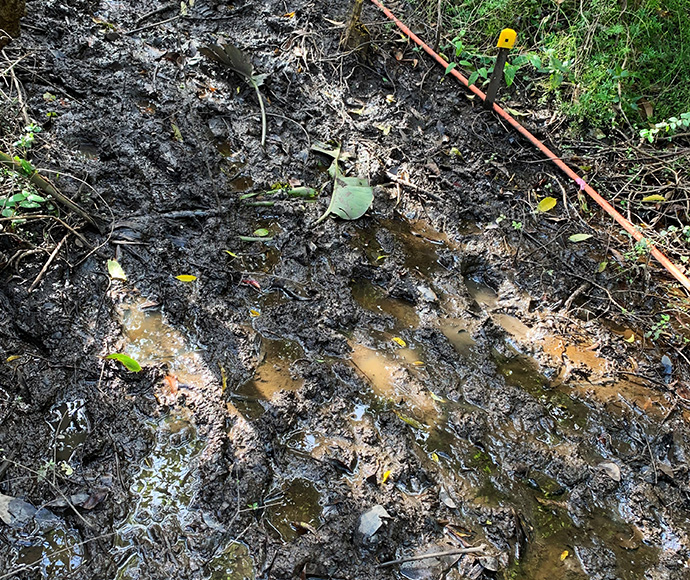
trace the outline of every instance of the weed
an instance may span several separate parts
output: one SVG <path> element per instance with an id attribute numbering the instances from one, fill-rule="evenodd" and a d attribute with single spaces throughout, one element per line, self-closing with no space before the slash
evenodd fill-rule
<path id="1" fill-rule="evenodd" d="M 450 26 L 446 31 L 452 42 L 456 62 L 476 73 L 475 82 L 482 82 L 482 67 L 489 73 L 492 62 L 484 62 L 481 58 L 494 53 L 495 42 L 502 28 L 513 27 L 518 33 L 519 46 L 506 69 L 506 84 L 520 78 L 519 89 L 540 85 L 557 106 L 583 129 L 615 127 L 627 121 L 649 131 L 642 136 L 646 139 L 668 134 L 686 119 L 677 111 L 690 111 L 690 84 L 684 81 L 690 77 L 690 13 L 687 0 L 641 0 L 624 4 L 624 8 L 617 2 L 546 2 L 542 0 L 466 0 L 462 2 L 445 2 L 445 23 Z M 428 0 L 427 5 L 437 4 Z"/>
<path id="2" fill-rule="evenodd" d="M 654 341 L 658 341 L 660 337 L 670 329 L 670 315 L 666 314 L 661 314 L 659 320 L 655 322 L 650 331 L 646 332 L 644 337 L 650 338 Z"/>

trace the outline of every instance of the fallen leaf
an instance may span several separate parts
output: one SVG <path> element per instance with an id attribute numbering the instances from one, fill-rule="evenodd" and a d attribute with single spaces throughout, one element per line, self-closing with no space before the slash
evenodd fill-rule
<path id="1" fill-rule="evenodd" d="M 261 287 L 260 285 L 256 280 L 252 279 L 243 279 L 241 282 L 242 284 L 250 286 L 256 289 L 256 290 L 260 292 L 261 291 Z"/>
<path id="2" fill-rule="evenodd" d="M 557 200 L 552 197 L 545 197 L 538 203 L 537 210 L 540 212 L 547 212 L 554 208 L 557 204 Z"/>
<path id="3" fill-rule="evenodd" d="M 374 196 L 373 189 L 365 178 L 344 176 L 338 165 L 339 160 L 346 158 L 339 144 L 334 150 L 323 143 L 318 142 L 311 146 L 313 150 L 332 157 L 333 161 L 328 171 L 333 179 L 333 191 L 329 205 L 325 212 L 316 220 L 315 224 L 321 223 L 329 214 L 334 214 L 346 220 L 354 220 L 362 217 L 373 203 Z"/>
<path id="4" fill-rule="evenodd" d="M 234 258 L 238 258 L 240 257 L 236 254 L 228 250 L 224 250 L 227 254 Z"/>
<path id="5" fill-rule="evenodd" d="M 418 361 L 420 360 L 416 361 L 413 361 L 411 364 L 416 367 L 421 367 L 425 365 L 426 364 L 422 361 Z"/>
<path id="6" fill-rule="evenodd" d="M 564 550 L 560 555 L 560 561 L 564 561 L 569 555 L 569 551 L 568 550 Z"/>
<path id="7" fill-rule="evenodd" d="M 664 196 L 657 194 L 653 194 L 655 195 L 650 195 L 643 198 L 641 202 L 665 202 L 666 198 Z"/>
<path id="8" fill-rule="evenodd" d="M 261 315 L 260 311 L 254 309 L 250 309 L 249 312 L 250 313 L 250 317 L 258 317 Z"/>
<path id="9" fill-rule="evenodd" d="M 124 271 L 120 265 L 116 260 L 108 260 L 107 265 L 108 271 L 111 279 L 115 279 L 125 281 L 127 281 L 127 277 Z"/>
<path id="10" fill-rule="evenodd" d="M 270 233 L 268 229 L 264 228 L 259 228 L 253 232 L 253 235 L 259 237 L 265 237 L 269 236 Z"/>
<path id="11" fill-rule="evenodd" d="M 568 238 L 570 242 L 575 242 L 575 243 L 584 241 L 592 237 L 593 236 L 589 234 L 579 233 L 581 234 L 576 234 L 572 235 Z"/>
<path id="12" fill-rule="evenodd" d="M 20 356 L 22 355 L 12 355 L 6 358 L 6 362 L 9 363 L 22 357 Z"/>
<path id="13" fill-rule="evenodd" d="M 369 510 L 363 513 L 360 518 L 359 532 L 366 537 L 370 537 L 374 535 L 383 524 L 382 518 L 389 518 L 391 517 L 382 505 L 375 505 Z"/>
<path id="14" fill-rule="evenodd" d="M 179 275 L 175 277 L 177 278 L 176 279 L 182 282 L 188 283 L 197 280 L 197 277 L 193 275 Z"/>
<path id="15" fill-rule="evenodd" d="M 14 497 L 5 495 L 0 493 L 0 519 L 6 524 L 10 526 L 22 526 L 30 521 L 36 513 L 37 509 L 29 503 Z"/>
<path id="16" fill-rule="evenodd" d="M 597 270 L 598 273 L 602 273 L 606 268 L 608 264 L 607 260 L 599 263 Z"/>
<path id="17" fill-rule="evenodd" d="M 457 504 L 451 497 L 445 488 L 441 487 L 439 491 L 439 498 L 442 503 L 451 509 L 457 509 Z"/>
<path id="18" fill-rule="evenodd" d="M 635 333 L 630 329 L 626 329 L 623 334 L 623 340 L 629 343 L 634 343 L 635 339 Z"/>
<path id="19" fill-rule="evenodd" d="M 392 339 L 395 343 L 404 348 L 408 345 L 407 344 L 402 338 L 398 337 L 393 337 L 393 339 Z"/>
<path id="20" fill-rule="evenodd" d="M 391 470 L 386 470 L 383 475 L 381 482 L 381 485 L 384 485 L 392 472 Z"/>
<path id="21" fill-rule="evenodd" d="M 610 462 L 603 462 L 598 465 L 598 468 L 602 470 L 613 480 L 617 482 L 621 482 L 621 474 L 620 469 L 616 463 Z"/>
<path id="22" fill-rule="evenodd" d="M 121 353 L 112 353 L 104 357 L 104 358 L 118 361 L 129 370 L 133 372 L 139 372 L 143 369 L 137 361 L 125 354 Z"/>
<path id="23" fill-rule="evenodd" d="M 448 402 L 443 398 L 435 394 L 434 392 L 430 391 L 429 392 L 431 399 L 440 403 L 444 403 Z"/>

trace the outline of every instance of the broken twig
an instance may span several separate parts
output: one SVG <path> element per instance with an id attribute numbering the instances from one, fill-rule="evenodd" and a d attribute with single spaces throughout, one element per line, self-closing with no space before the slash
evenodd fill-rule
<path id="1" fill-rule="evenodd" d="M 466 554 L 477 553 L 482 552 L 486 549 L 486 545 L 483 544 L 476 547 L 462 548 L 445 551 L 426 554 L 424 555 L 412 556 L 389 561 L 377 565 L 376 568 L 383 568 L 398 564 L 404 563 L 412 561 L 417 561 L 427 559 Z"/>

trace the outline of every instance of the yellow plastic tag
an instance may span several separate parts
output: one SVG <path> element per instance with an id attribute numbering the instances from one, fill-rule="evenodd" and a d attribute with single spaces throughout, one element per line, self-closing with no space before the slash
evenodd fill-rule
<path id="1" fill-rule="evenodd" d="M 502 29 L 497 45 L 497 47 L 501 48 L 505 48 L 512 49 L 515 43 L 516 39 L 516 32 L 511 29 Z"/>

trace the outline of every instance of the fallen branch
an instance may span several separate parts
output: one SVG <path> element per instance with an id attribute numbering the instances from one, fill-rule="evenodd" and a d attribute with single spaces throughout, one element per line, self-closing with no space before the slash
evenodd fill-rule
<path id="1" fill-rule="evenodd" d="M 101 227 L 91 215 L 77 204 L 66 196 L 58 191 L 47 179 L 35 172 L 26 177 L 30 183 L 55 199 L 56 201 L 77 214 L 97 229 L 99 233 L 103 233 Z M 20 175 L 25 173 L 20 163 L 5 153 L 0 152 L 0 164 L 8 165 Z"/>
<path id="2" fill-rule="evenodd" d="M 376 568 L 383 568 L 398 564 L 414 561 L 435 558 L 440 558 L 446 556 L 450 556 L 483 552 L 487 546 L 483 544 L 476 547 L 462 548 L 416 556 L 412 556 L 389 561 L 377 565 Z"/>

